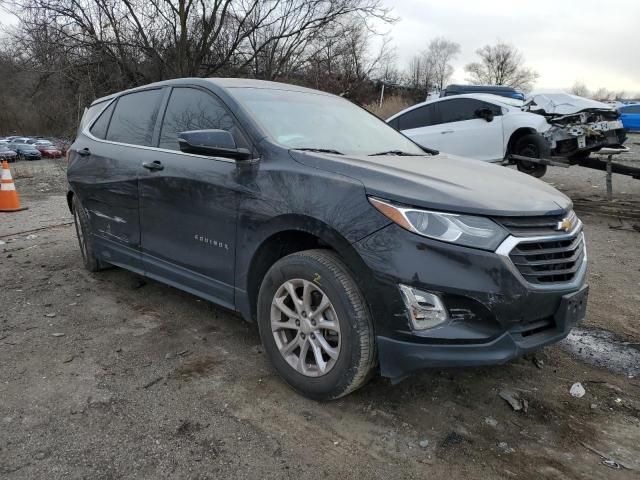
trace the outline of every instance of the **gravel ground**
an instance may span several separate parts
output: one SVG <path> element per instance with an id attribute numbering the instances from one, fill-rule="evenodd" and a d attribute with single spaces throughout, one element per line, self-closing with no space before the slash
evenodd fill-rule
<path id="1" fill-rule="evenodd" d="M 443 478 L 628 479 L 640 477 L 640 380 L 635 377 L 640 360 L 640 264 L 640 234 L 632 227 L 639 223 L 640 181 L 614 175 L 614 203 L 603 202 L 605 188 L 604 173 L 578 168 L 552 168 L 544 179 L 570 195 L 584 221 L 589 249 L 591 294 L 587 318 L 578 335 L 533 357 L 490 368 L 427 371 L 394 386 L 380 377 L 352 395 L 335 402 L 319 403 L 300 398 L 279 380 L 261 350 L 256 329 L 232 313 L 190 295 L 117 268 L 91 275 L 82 268 L 71 218 L 66 207 L 63 161 L 44 160 L 11 166 L 26 211 L 0 215 L 0 377 L 0 477 L 10 479 L 63 478 L 344 478 Z M 498 395 L 507 388 L 528 401 L 528 410 L 516 412 Z M 587 393 L 580 400 L 568 394 L 573 382 L 581 382 Z M 640 159 L 639 135 L 629 140 Z"/>

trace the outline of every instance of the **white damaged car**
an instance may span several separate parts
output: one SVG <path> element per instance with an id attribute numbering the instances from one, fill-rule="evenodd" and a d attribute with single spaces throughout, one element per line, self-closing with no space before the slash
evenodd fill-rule
<path id="1" fill-rule="evenodd" d="M 389 124 L 424 147 L 489 162 L 516 163 L 519 170 L 540 178 L 546 171 L 547 165 L 521 159 L 515 160 L 510 156 L 536 158 L 564 157 L 573 161 L 605 146 L 619 146 L 625 141 L 625 134 L 616 111 L 607 105 L 566 94 L 551 94 L 535 95 L 524 102 L 517 100 L 489 94 L 465 94 L 430 100 L 408 108 L 387 119 Z"/>
<path id="2" fill-rule="evenodd" d="M 527 98 L 523 106 L 523 110 L 543 116 L 552 127 L 543 132 L 549 143 L 552 155 L 579 158 L 588 157 L 590 153 L 605 148 L 620 147 L 626 139 L 626 132 L 620 119 L 620 115 L 615 106 L 570 94 L 564 93 L 542 93 L 534 94 Z"/>

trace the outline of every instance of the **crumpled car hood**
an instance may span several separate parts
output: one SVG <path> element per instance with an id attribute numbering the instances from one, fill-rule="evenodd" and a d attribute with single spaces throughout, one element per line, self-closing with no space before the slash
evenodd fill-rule
<path id="1" fill-rule="evenodd" d="M 524 106 L 525 110 L 528 110 L 534 113 L 540 113 L 552 115 L 569 115 L 588 110 L 600 110 L 615 111 L 613 107 L 607 104 L 586 98 L 564 93 L 558 93 L 556 94 L 533 94 L 526 99 Z"/>
<path id="2" fill-rule="evenodd" d="M 292 157 L 302 164 L 351 177 L 363 183 L 367 194 L 409 205 L 437 210 L 493 216 L 519 216 L 560 214 L 571 208 L 571 200 L 566 196 L 544 182 L 511 169 L 474 160 L 442 154 L 434 156 L 362 156 L 332 155 L 291 150 Z"/>

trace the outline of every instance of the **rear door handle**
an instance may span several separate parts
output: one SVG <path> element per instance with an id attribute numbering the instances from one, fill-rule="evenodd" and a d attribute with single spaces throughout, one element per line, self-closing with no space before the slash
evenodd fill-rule
<path id="1" fill-rule="evenodd" d="M 145 162 L 141 165 L 145 168 L 152 171 L 157 170 L 162 170 L 164 167 L 160 161 L 156 160 L 152 162 Z"/>
<path id="2" fill-rule="evenodd" d="M 444 130 L 446 131 L 441 131 L 441 134 L 445 134 L 454 133 L 454 130 Z"/>
<path id="3" fill-rule="evenodd" d="M 77 152 L 80 156 L 87 156 L 91 155 L 89 148 L 85 148 L 80 150 Z"/>

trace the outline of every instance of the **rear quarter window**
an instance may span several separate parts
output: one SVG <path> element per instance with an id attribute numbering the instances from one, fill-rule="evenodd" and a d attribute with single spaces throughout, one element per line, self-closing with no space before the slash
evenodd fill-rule
<path id="1" fill-rule="evenodd" d="M 91 134 L 97 138 L 102 139 L 106 138 L 108 126 L 115 106 L 115 102 L 114 102 L 102 112 L 96 121 L 95 121 L 90 130 Z M 104 104 L 101 105 L 104 106 Z"/>

